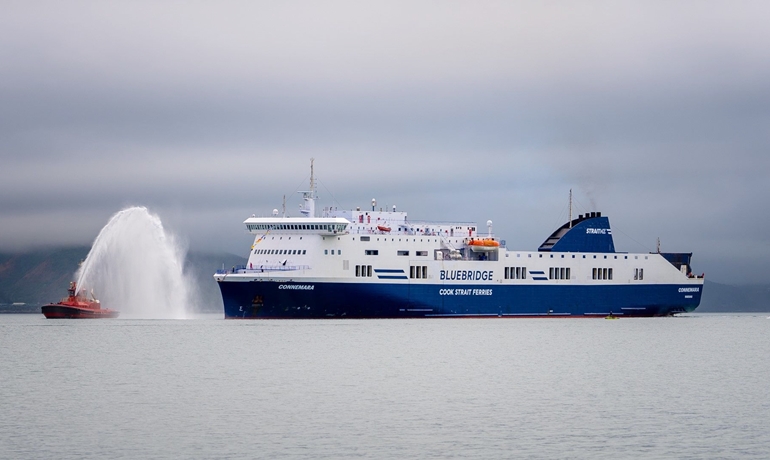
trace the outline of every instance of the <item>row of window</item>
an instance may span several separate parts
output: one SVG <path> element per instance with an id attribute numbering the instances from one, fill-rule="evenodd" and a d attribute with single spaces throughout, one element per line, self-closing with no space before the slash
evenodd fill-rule
<path id="1" fill-rule="evenodd" d="M 248 224 L 247 227 L 250 230 L 266 230 L 264 231 L 273 230 L 322 230 L 332 232 L 334 231 L 341 232 L 345 230 L 347 224 Z"/>
<path id="2" fill-rule="evenodd" d="M 571 272 L 570 267 L 549 267 L 549 279 L 571 279 Z M 611 272 L 612 269 L 610 269 L 610 274 Z M 611 280 L 611 273 L 610 277 Z"/>
<path id="3" fill-rule="evenodd" d="M 307 250 L 299 250 L 277 249 L 255 249 L 254 254 L 278 255 L 305 255 Z"/>
<path id="4" fill-rule="evenodd" d="M 613 268 L 592 268 L 592 280 L 613 280 Z"/>
<path id="5" fill-rule="evenodd" d="M 410 251 L 406 250 L 398 250 L 397 253 L 398 256 L 408 256 L 410 255 Z M 365 250 L 365 255 L 379 255 L 379 251 L 377 250 Z M 428 255 L 428 251 L 415 251 L 415 255 L 418 256 L 426 256 Z"/>
<path id="6" fill-rule="evenodd" d="M 371 240 L 370 236 L 360 236 L 360 241 L 366 242 L 371 241 Z M 439 240 L 433 240 L 427 239 L 427 242 L 436 242 Z M 414 237 L 411 241 L 415 242 L 418 240 Z M 398 241 L 401 242 L 403 238 L 398 238 Z M 383 238 L 383 241 L 387 242 L 387 238 Z M 395 241 L 395 238 L 391 238 L 391 242 Z M 409 239 L 410 238 L 404 238 L 408 243 Z M 377 238 L 377 241 L 380 241 L 380 238 Z M 423 239 L 420 239 L 420 242 L 423 242 Z"/>
<path id="7" fill-rule="evenodd" d="M 527 279 L 527 267 L 505 267 L 504 274 L 504 279 Z"/>
<path id="8" fill-rule="evenodd" d="M 255 249 L 253 254 L 280 255 L 305 255 L 307 250 L 271 249 Z M 341 249 L 324 249 L 324 255 L 341 255 Z M 365 250 L 365 255 L 372 255 L 376 256 L 380 254 L 378 250 Z M 409 251 L 398 251 L 398 256 L 409 256 Z M 427 256 L 427 251 L 416 251 L 416 256 Z"/>
<path id="9" fill-rule="evenodd" d="M 372 277 L 372 266 L 370 265 L 356 265 L 355 268 L 355 276 L 358 277 Z"/>
<path id="10" fill-rule="evenodd" d="M 410 279 L 427 279 L 428 273 L 427 266 L 410 266 Z"/>
<path id="11" fill-rule="evenodd" d="M 544 257 L 544 253 L 539 253 L 538 255 L 539 259 Z M 576 258 L 576 254 L 572 254 L 570 258 L 574 259 Z M 516 255 L 517 258 L 521 258 L 522 254 L 518 253 Z M 566 254 L 561 254 L 559 258 L 565 258 Z M 529 258 L 533 258 L 531 253 L 526 255 Z M 607 259 L 610 257 L 604 254 L 603 259 Z M 592 255 L 593 259 L 597 259 L 598 255 Z M 633 259 L 639 259 L 639 255 L 635 255 Z M 614 254 L 613 259 L 617 260 L 618 256 Z M 627 260 L 628 256 L 624 254 L 623 259 Z M 554 259 L 554 254 L 550 254 L 549 257 Z M 587 258 L 586 255 L 582 255 L 583 260 Z M 645 254 L 644 259 L 646 260 L 649 258 Z M 510 253 L 505 256 L 510 258 L 511 254 Z"/>
<path id="12" fill-rule="evenodd" d="M 504 279 L 527 279 L 527 267 L 505 267 L 504 274 Z M 571 267 L 549 267 L 549 279 L 571 279 Z M 613 268 L 592 268 L 592 280 L 613 280 Z M 634 280 L 644 280 L 644 268 L 636 268 L 634 271 Z"/>

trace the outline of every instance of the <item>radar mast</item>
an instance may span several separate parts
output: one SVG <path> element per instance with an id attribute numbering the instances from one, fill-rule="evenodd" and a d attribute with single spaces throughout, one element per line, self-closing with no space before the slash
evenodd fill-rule
<path id="1" fill-rule="evenodd" d="M 316 194 L 315 190 L 314 167 L 314 158 L 311 158 L 310 191 L 302 191 L 304 203 L 303 207 L 300 211 L 304 217 L 315 217 L 315 204 Z"/>

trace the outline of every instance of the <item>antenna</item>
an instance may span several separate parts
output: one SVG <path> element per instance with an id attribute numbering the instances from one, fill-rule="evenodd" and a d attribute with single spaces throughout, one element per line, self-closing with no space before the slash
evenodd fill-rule
<path id="1" fill-rule="evenodd" d="M 315 190 L 314 171 L 314 158 L 311 157 L 311 164 L 310 185 L 310 189 L 311 193 L 315 194 Z"/>
<path id="2" fill-rule="evenodd" d="M 285 219 L 286 215 L 286 196 L 284 193 L 283 197 L 282 210 L 282 215 Z"/>
<path id="3" fill-rule="evenodd" d="M 657 253 L 660 254 L 661 252 L 660 238 L 658 236 L 657 241 Z"/>
<path id="4" fill-rule="evenodd" d="M 569 227 L 571 230 L 572 226 L 572 188 L 570 188 L 569 193 Z"/>
<path id="5" fill-rule="evenodd" d="M 306 217 L 315 217 L 315 209 L 316 189 L 314 173 L 314 158 L 311 159 L 310 190 L 306 191 L 298 192 L 303 194 L 304 205 L 301 207 L 300 212 Z"/>

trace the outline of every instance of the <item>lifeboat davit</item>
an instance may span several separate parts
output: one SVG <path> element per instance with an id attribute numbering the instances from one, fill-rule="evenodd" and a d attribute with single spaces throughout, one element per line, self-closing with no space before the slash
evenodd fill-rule
<path id="1" fill-rule="evenodd" d="M 67 318 L 85 319 L 102 318 L 115 318 L 119 316 L 119 312 L 115 310 L 101 308 L 100 301 L 94 298 L 89 299 L 83 295 L 84 290 L 77 294 L 77 286 L 75 282 L 71 282 L 68 291 L 68 296 L 57 303 L 47 304 L 42 307 L 42 312 L 45 317 L 50 319 Z"/>
<path id="2" fill-rule="evenodd" d="M 467 244 L 473 252 L 490 252 L 499 249 L 500 243 L 492 238 L 478 238 L 469 240 Z"/>
<path id="3" fill-rule="evenodd" d="M 378 225 L 377 228 L 379 231 L 389 233 L 391 230 L 391 228 L 386 226 L 380 225 Z"/>

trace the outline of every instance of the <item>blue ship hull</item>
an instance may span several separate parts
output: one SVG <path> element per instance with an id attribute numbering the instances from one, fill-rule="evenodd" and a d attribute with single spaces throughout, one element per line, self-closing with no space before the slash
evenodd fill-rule
<path id="1" fill-rule="evenodd" d="M 302 283 L 263 281 L 247 282 L 218 282 L 223 298 L 225 318 L 244 319 L 389 318 L 454 317 L 535 317 L 550 316 L 575 317 L 616 315 L 645 317 L 664 316 L 693 311 L 699 304 L 702 293 L 702 286 L 668 284 L 587 286 L 583 285 L 470 285 L 355 283 Z"/>

